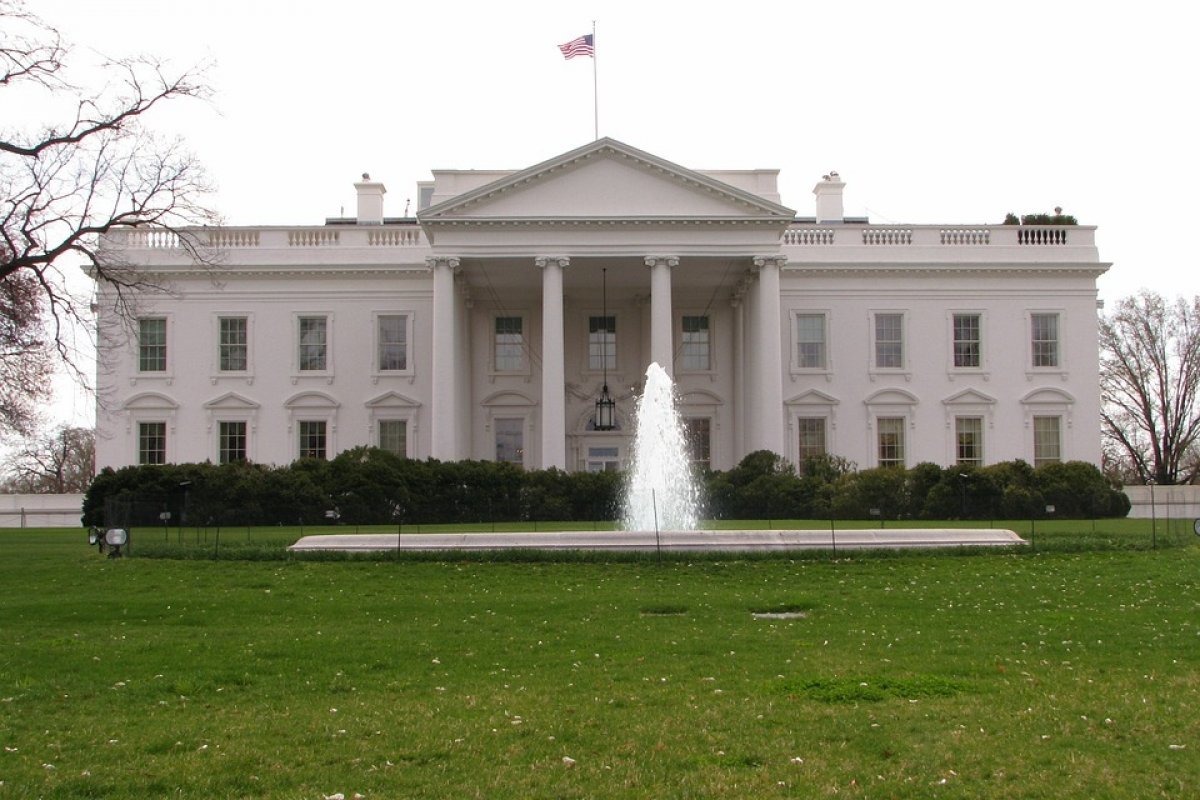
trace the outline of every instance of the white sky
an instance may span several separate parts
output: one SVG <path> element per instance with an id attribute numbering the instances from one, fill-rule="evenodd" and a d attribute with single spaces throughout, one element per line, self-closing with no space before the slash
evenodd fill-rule
<path id="1" fill-rule="evenodd" d="M 198 4 L 155 0 L 38 0 L 29 6 L 78 47 L 115 57 L 144 53 L 167 58 L 178 68 L 209 61 L 213 103 L 171 107 L 158 127 L 183 133 L 219 188 L 213 203 L 229 224 L 319 224 L 328 216 L 354 213 L 353 183 L 364 170 L 389 187 L 384 213 L 397 217 L 431 168 L 524 168 L 593 139 L 592 60 L 564 60 L 555 46 L 597 27 L 600 132 L 692 169 L 779 168 L 782 201 L 802 215 L 813 214 L 812 186 L 823 173 L 836 169 L 847 182 L 845 212 L 881 223 L 1000 223 L 1006 213 L 1051 212 L 1056 205 L 1097 230 L 1101 258 L 1115 264 L 1098 285 L 1108 303 L 1146 286 L 1169 296 L 1200 294 L 1200 273 L 1191 254 L 1192 226 L 1199 217 L 1200 159 L 1196 154 L 1194 41 L 1200 13 L 1191 3 L 1027 2 L 772 2 L 749 0 L 723 5 L 648 0 L 400 1 L 212 0 Z M 86 416 L 91 402 L 63 391 L 60 416 Z"/>

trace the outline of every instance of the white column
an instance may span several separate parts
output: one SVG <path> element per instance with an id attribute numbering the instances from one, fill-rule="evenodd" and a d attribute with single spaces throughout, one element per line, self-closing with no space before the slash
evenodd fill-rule
<path id="1" fill-rule="evenodd" d="M 534 262 L 542 270 L 543 284 L 542 325 L 542 385 L 541 408 L 541 467 L 545 469 L 553 467 L 566 470 L 566 434 L 565 419 L 566 407 L 564 352 L 563 271 L 569 264 L 569 257 L 537 257 Z"/>
<path id="2" fill-rule="evenodd" d="M 758 317 L 752 346 L 757 350 L 759 362 L 758 379 L 758 403 L 753 412 L 759 416 L 759 441 L 754 445 L 754 449 L 767 449 L 784 456 L 786 449 L 784 438 L 782 341 L 781 318 L 780 269 L 786 262 L 785 255 L 754 257 L 754 268 L 758 274 L 756 308 Z"/>
<path id="3" fill-rule="evenodd" d="M 737 465 L 745 455 L 746 429 L 745 367 L 746 350 L 745 345 L 745 305 L 742 292 L 738 290 L 732 301 L 733 311 L 732 352 L 733 350 L 732 381 L 733 457 L 730 466 Z"/>
<path id="4" fill-rule="evenodd" d="M 673 353 L 672 286 L 671 269 L 679 264 L 679 258 L 674 256 L 647 256 L 644 262 L 651 270 L 651 361 L 659 364 L 673 378 Z"/>
<path id="5" fill-rule="evenodd" d="M 459 422 L 458 410 L 460 401 L 457 390 L 457 340 L 455 276 L 461 262 L 458 257 L 432 256 L 425 259 L 433 277 L 432 341 L 432 378 L 430 411 L 431 429 L 431 457 L 441 460 L 454 460 L 459 458 L 458 438 Z"/>

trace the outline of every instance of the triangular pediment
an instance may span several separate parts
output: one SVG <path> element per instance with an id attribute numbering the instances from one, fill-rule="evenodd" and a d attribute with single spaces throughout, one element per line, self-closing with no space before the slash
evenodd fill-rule
<path id="1" fill-rule="evenodd" d="M 377 409 L 407 409 L 418 408 L 421 404 L 417 401 L 407 396 L 391 391 L 382 394 L 364 403 L 368 408 Z"/>
<path id="2" fill-rule="evenodd" d="M 429 208 L 417 215 L 423 224 L 460 224 L 467 221 L 518 220 L 724 220 L 789 223 L 794 217 L 793 210 L 703 174 L 672 163 L 607 137 L 545 162 L 504 177 Z"/>
<path id="3" fill-rule="evenodd" d="M 840 400 L 828 394 L 815 389 L 809 389 L 785 401 L 785 404 L 789 406 L 830 406 L 839 404 Z"/>
<path id="4" fill-rule="evenodd" d="M 988 395 L 982 393 L 974 389 L 967 389 L 945 398 L 942 402 L 946 405 L 992 405 L 996 403 L 996 399 Z"/>
<path id="5" fill-rule="evenodd" d="M 250 410 L 257 409 L 261 406 L 256 402 L 234 392 L 228 392 L 215 399 L 209 401 L 204 404 L 205 408 L 213 410 Z"/>

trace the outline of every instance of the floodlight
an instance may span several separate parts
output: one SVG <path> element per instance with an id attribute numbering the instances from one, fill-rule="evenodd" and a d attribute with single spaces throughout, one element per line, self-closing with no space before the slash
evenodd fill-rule
<path id="1" fill-rule="evenodd" d="M 111 549 L 109 556 L 111 558 L 118 558 L 122 556 L 121 547 L 126 545 L 128 541 L 128 534 L 127 530 L 119 528 L 113 528 L 107 530 L 104 537 L 104 541 Z"/>

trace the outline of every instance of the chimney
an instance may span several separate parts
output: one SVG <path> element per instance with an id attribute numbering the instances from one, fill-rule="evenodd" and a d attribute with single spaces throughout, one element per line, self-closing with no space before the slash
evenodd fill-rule
<path id="1" fill-rule="evenodd" d="M 362 181 L 354 184 L 357 191 L 357 225 L 379 225 L 383 223 L 383 197 L 386 192 L 384 184 L 377 182 L 372 182 L 368 173 L 362 173 Z"/>
<path id="2" fill-rule="evenodd" d="M 818 223 L 837 222 L 844 222 L 843 197 L 844 184 L 837 172 L 830 172 L 814 187 L 813 192 L 816 197 L 816 219 Z"/>

